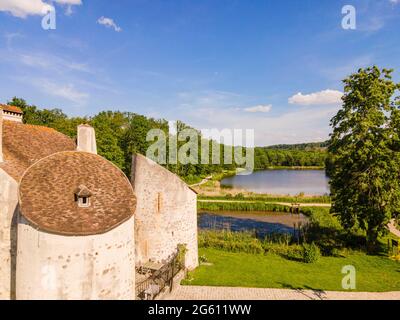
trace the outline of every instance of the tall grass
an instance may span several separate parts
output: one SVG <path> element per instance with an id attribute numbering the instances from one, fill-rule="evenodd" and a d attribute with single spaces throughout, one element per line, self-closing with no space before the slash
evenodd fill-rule
<path id="1" fill-rule="evenodd" d="M 199 210 L 222 211 L 257 211 L 280 212 L 286 212 L 286 213 L 290 212 L 290 207 L 271 203 L 259 202 L 200 202 L 196 203 Z"/>
<path id="2" fill-rule="evenodd" d="M 303 196 L 284 196 L 262 195 L 251 195 L 249 196 L 241 194 L 234 196 L 228 194 L 223 196 L 209 196 L 199 195 L 197 199 L 204 200 L 218 200 L 241 201 L 253 201 L 272 202 L 276 202 L 299 203 L 320 203 L 327 204 L 331 203 L 331 199 L 328 195 L 320 196 L 305 197 Z"/>
<path id="3" fill-rule="evenodd" d="M 244 252 L 254 254 L 260 254 L 264 253 L 261 241 L 255 237 L 254 233 L 250 232 L 238 232 L 222 231 L 208 230 L 206 231 L 200 231 L 198 240 L 199 242 L 199 247 L 208 248 L 213 248 L 227 251 L 232 252 Z"/>
<path id="4" fill-rule="evenodd" d="M 239 232 L 208 230 L 199 231 L 199 248 L 212 248 L 226 251 L 239 253 L 240 252 L 251 254 L 266 254 L 270 253 L 279 255 L 291 259 L 302 260 L 303 247 L 300 245 L 292 243 L 292 239 L 290 235 L 283 234 L 279 235 L 277 234 L 267 237 L 264 239 L 258 239 L 254 233 L 250 232 Z"/>

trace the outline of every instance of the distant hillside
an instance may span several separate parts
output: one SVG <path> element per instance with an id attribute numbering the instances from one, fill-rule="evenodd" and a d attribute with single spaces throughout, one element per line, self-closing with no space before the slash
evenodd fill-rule
<path id="1" fill-rule="evenodd" d="M 296 150 L 309 151 L 320 150 L 324 150 L 327 148 L 328 144 L 328 139 L 327 141 L 321 142 L 302 143 L 300 144 L 283 144 L 275 145 L 264 147 L 264 149 L 275 150 Z"/>
<path id="2" fill-rule="evenodd" d="M 255 168 L 260 170 L 278 166 L 289 167 L 324 167 L 327 154 L 326 150 L 328 145 L 328 141 L 319 142 L 295 144 L 283 144 L 264 147 L 255 147 Z"/>

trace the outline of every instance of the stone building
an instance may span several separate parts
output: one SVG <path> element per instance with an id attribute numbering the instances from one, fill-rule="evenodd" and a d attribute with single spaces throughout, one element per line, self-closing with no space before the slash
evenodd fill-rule
<path id="1" fill-rule="evenodd" d="M 87 125 L 78 126 L 76 142 L 51 128 L 22 124 L 22 111 L 15 107 L 0 105 L 0 299 L 135 299 L 135 266 L 142 265 L 149 261 L 162 263 L 175 253 L 179 244 L 186 244 L 187 251 L 185 264 L 188 269 L 197 267 L 197 240 L 196 194 L 174 174 L 141 155 L 134 156 L 130 181 L 119 168 L 97 154 L 94 128 Z"/>
<path id="2" fill-rule="evenodd" d="M 181 179 L 163 167 L 157 164 L 151 160 L 141 155 L 137 155 L 133 157 L 132 166 L 132 176 L 131 181 L 138 201 L 135 213 L 135 247 L 137 263 L 140 264 L 149 260 L 158 261 L 161 259 L 166 260 L 171 253 L 175 250 L 178 244 L 185 244 L 187 249 L 186 259 L 185 264 L 187 268 L 194 269 L 198 264 L 197 221 L 197 197 L 195 192 L 190 189 Z"/>

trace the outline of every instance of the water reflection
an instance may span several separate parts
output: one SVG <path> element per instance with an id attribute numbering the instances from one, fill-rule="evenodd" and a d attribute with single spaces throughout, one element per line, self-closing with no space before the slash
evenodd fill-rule
<path id="1" fill-rule="evenodd" d="M 307 223 L 307 217 L 301 214 L 297 215 L 293 214 L 281 213 L 257 212 L 246 213 L 240 212 L 232 212 L 220 211 L 218 212 L 201 212 L 198 216 L 198 225 L 200 229 L 213 230 L 247 231 L 255 232 L 258 238 L 265 238 L 266 235 L 275 234 L 287 234 L 294 235 L 299 226 Z"/>
<path id="2" fill-rule="evenodd" d="M 302 193 L 309 195 L 323 195 L 329 193 L 329 180 L 326 175 L 324 170 L 265 170 L 263 171 L 257 171 L 249 175 L 240 175 L 226 178 L 221 181 L 222 185 L 245 189 L 253 192 L 262 193 L 288 195 L 295 195 Z"/>

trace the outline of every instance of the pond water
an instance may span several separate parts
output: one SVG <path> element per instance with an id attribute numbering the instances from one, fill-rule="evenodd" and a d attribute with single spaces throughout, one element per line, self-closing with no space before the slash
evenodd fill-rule
<path id="1" fill-rule="evenodd" d="M 258 193 L 263 193 L 285 195 L 296 195 L 300 193 L 303 193 L 307 195 L 320 195 L 329 194 L 329 180 L 324 170 L 264 170 L 262 171 L 256 171 L 249 175 L 238 175 L 226 178 L 221 181 L 222 185 L 246 190 Z"/>
<path id="2" fill-rule="evenodd" d="M 298 229 L 299 225 L 303 225 L 308 222 L 308 218 L 301 214 L 276 213 L 272 212 L 260 212 L 256 211 L 248 212 L 222 211 L 215 212 L 209 211 L 207 212 L 200 212 L 198 215 L 198 225 L 201 230 L 219 230 L 242 231 L 255 231 L 258 237 L 263 238 L 269 234 L 288 234 L 293 235 L 296 229 Z"/>

